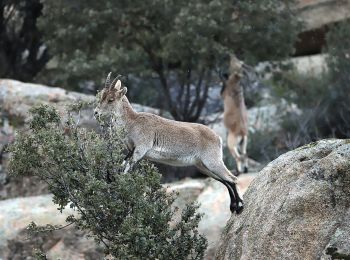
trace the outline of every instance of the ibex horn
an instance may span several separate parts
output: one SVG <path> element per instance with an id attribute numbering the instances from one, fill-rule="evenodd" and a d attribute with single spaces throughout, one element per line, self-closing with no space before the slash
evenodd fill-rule
<path id="1" fill-rule="evenodd" d="M 110 85 L 110 80 L 112 72 L 109 72 L 109 73 L 106 79 L 105 84 L 105 88 L 109 87 Z"/>

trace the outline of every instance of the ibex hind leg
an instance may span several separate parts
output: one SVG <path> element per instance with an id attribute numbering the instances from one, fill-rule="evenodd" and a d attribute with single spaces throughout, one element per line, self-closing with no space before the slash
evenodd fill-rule
<path id="1" fill-rule="evenodd" d="M 227 169 L 222 160 L 218 161 L 212 160 L 205 162 L 205 166 L 212 172 L 228 185 L 231 187 L 233 192 L 234 192 L 236 205 L 235 208 L 236 213 L 238 214 L 242 211 L 243 207 L 243 201 L 239 194 L 237 190 L 236 184 L 238 180 L 236 176 L 235 176 Z"/>
<path id="2" fill-rule="evenodd" d="M 210 173 L 216 177 L 215 179 L 219 180 L 221 182 L 227 187 L 230 194 L 231 200 L 231 211 L 235 211 L 238 214 L 242 211 L 243 207 L 243 201 L 240 197 L 236 187 L 237 179 L 231 172 L 227 169 L 222 160 L 216 162 L 214 159 L 205 162 L 202 162 L 204 166 Z"/>
<path id="3" fill-rule="evenodd" d="M 223 181 L 220 179 L 206 168 L 202 163 L 200 163 L 195 166 L 204 174 L 215 179 L 216 180 L 224 184 L 226 187 L 229 193 L 230 197 L 230 210 L 232 213 L 235 212 L 236 206 L 236 198 L 234 192 L 232 188 L 227 182 Z"/>
<path id="4" fill-rule="evenodd" d="M 246 173 L 248 172 L 248 164 L 247 147 L 247 143 L 248 139 L 247 135 L 244 135 L 242 139 L 241 148 L 243 164 L 243 172 Z"/>
<path id="5" fill-rule="evenodd" d="M 227 138 L 227 145 L 231 154 L 234 158 L 236 163 L 236 167 L 238 172 L 238 174 L 242 172 L 242 167 L 241 158 L 242 158 L 238 150 L 237 143 L 238 143 L 238 139 L 234 132 L 229 131 Z"/>

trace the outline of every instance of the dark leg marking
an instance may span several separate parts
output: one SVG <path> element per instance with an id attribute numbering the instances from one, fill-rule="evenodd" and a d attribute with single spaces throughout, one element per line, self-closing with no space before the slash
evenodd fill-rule
<path id="1" fill-rule="evenodd" d="M 237 199 L 236 199 L 234 191 L 228 182 L 220 180 L 217 180 L 224 184 L 227 188 L 230 196 L 230 210 L 232 213 L 236 211 L 237 214 Z"/>
<path id="2" fill-rule="evenodd" d="M 132 150 L 128 150 L 128 152 L 124 159 L 125 161 L 131 158 L 132 157 L 135 150 L 135 146 Z"/>
<path id="3" fill-rule="evenodd" d="M 235 199 L 236 208 L 235 209 L 236 213 L 239 214 L 242 212 L 243 208 L 243 201 L 240 197 L 237 190 L 236 185 L 236 184 L 228 182 L 227 183 L 232 189 L 234 193 Z"/>
<path id="4" fill-rule="evenodd" d="M 235 171 L 233 169 L 231 172 L 234 176 L 238 177 L 240 175 L 240 171 L 239 173 L 238 169 L 236 164 Z"/>

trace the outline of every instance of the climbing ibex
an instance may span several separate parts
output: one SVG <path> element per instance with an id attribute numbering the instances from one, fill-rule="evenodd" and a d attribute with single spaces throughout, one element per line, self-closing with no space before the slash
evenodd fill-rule
<path id="1" fill-rule="evenodd" d="M 201 124 L 174 121 L 163 118 L 153 114 L 142 112 L 137 112 L 133 109 L 126 96 L 127 88 L 121 86 L 121 80 L 114 80 L 110 83 L 110 73 L 107 77 L 105 87 L 101 92 L 97 105 L 94 112 L 96 118 L 113 116 L 118 127 L 123 128 L 126 133 L 126 144 L 131 154 L 131 162 L 126 162 L 126 172 L 134 164 L 143 158 L 156 162 L 176 166 L 189 166 L 194 165 L 203 173 L 224 184 L 227 188 L 231 199 L 230 210 L 239 214 L 243 208 L 243 202 L 236 188 L 237 179 L 225 166 L 222 159 L 222 142 L 220 137 L 209 128 Z"/>
<path id="2" fill-rule="evenodd" d="M 232 55 L 230 63 L 229 75 L 225 77 L 221 91 L 221 95 L 224 101 L 224 124 L 228 131 L 227 141 L 227 145 L 236 162 L 238 172 L 248 172 L 248 160 L 246 150 L 247 146 L 248 128 L 247 110 L 245 105 L 242 86 L 240 82 L 242 74 L 242 62 Z M 238 151 L 238 146 L 240 143 L 240 151 Z"/>

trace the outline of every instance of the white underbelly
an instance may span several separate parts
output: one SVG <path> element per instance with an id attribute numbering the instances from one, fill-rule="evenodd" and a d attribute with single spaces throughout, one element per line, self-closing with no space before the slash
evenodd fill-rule
<path id="1" fill-rule="evenodd" d="M 190 166 L 195 164 L 197 160 L 195 155 L 190 154 L 190 155 L 181 154 L 177 154 L 172 152 L 163 151 L 165 150 L 152 149 L 146 153 L 145 158 L 151 161 L 169 165 L 176 166 Z"/>

